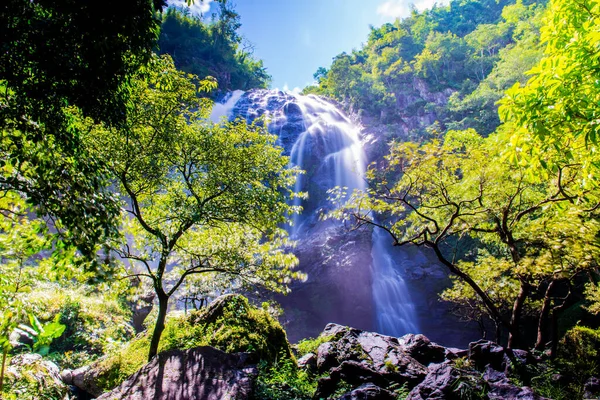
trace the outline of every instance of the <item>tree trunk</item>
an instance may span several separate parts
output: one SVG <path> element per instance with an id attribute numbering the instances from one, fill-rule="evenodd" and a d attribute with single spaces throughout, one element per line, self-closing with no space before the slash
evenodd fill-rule
<path id="1" fill-rule="evenodd" d="M 152 336 L 151 341 L 148 357 L 149 362 L 153 357 L 157 355 L 159 342 L 163 331 L 165 326 L 165 321 L 167 312 L 169 296 L 162 289 L 157 290 L 157 294 L 159 302 L 159 309 L 157 318 Z"/>
<path id="2" fill-rule="evenodd" d="M 3 395 L 2 396 L 3 391 L 4 377 L 6 360 L 8 352 L 6 348 L 4 348 L 2 356 L 2 364 L 0 370 L 0 400 L 2 399 Z"/>
<path id="3" fill-rule="evenodd" d="M 547 325 L 549 313 L 550 313 L 551 299 L 550 295 L 556 283 L 553 279 L 550 283 L 547 288 L 542 305 L 538 323 L 537 336 L 536 344 L 534 348 L 537 350 L 542 350 L 547 342 Z"/>
<path id="4" fill-rule="evenodd" d="M 452 273 L 456 275 L 472 288 L 479 297 L 488 311 L 493 320 L 500 323 L 510 330 L 511 325 L 509 323 L 502 315 L 493 302 L 486 293 L 471 277 L 445 258 L 437 244 L 433 242 L 427 242 L 426 245 L 433 249 L 439 261 L 447 267 L 450 271 Z"/>
<path id="5" fill-rule="evenodd" d="M 520 335 L 519 332 L 519 324 L 524 303 L 528 295 L 529 291 L 529 284 L 521 280 L 520 290 L 518 295 L 514 302 L 513 309 L 511 317 L 510 325 L 508 342 L 507 347 L 512 350 L 517 343 Z"/>

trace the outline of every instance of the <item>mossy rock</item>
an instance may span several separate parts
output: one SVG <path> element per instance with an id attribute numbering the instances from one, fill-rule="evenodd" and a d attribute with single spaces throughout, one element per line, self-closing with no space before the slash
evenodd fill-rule
<path id="1" fill-rule="evenodd" d="M 600 373 L 600 330 L 579 326 L 575 326 L 566 333 L 562 340 L 559 349 L 559 362 L 565 366 L 568 373 L 575 377 L 584 378 Z"/>
<path id="2" fill-rule="evenodd" d="M 159 352 L 175 349 L 183 350 L 203 346 L 211 346 L 228 353 L 249 352 L 256 355 L 257 360 L 271 364 L 281 357 L 294 359 L 284 330 L 276 319 L 265 310 L 252 306 L 243 295 L 226 295 L 218 298 L 205 309 L 187 314 L 169 315 L 160 343 Z M 117 386 L 146 363 L 151 332 L 144 332 L 117 353 L 92 365 L 87 374 L 85 390 L 93 389 L 89 393 L 96 391 L 106 391 Z"/>

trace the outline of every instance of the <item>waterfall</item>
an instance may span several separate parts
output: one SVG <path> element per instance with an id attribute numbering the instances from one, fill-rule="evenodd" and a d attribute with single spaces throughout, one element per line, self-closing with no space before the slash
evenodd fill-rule
<path id="1" fill-rule="evenodd" d="M 364 177 L 366 160 L 360 141 L 357 127 L 334 106 L 318 97 L 311 95 L 307 96 L 293 95 L 302 112 L 304 131 L 300 133 L 291 150 L 290 159 L 291 163 L 303 170 L 308 171 L 314 167 L 304 155 L 315 150 L 309 147 L 316 144 L 322 148 L 323 157 L 316 173 L 320 175 L 332 178 L 330 188 L 338 186 L 347 188 L 349 194 L 355 189 L 365 189 Z M 298 237 L 301 226 L 301 215 L 295 215 L 291 232 L 292 237 Z M 300 175 L 296 183 L 295 191 L 300 192 L 307 188 L 306 175 Z M 301 199 L 295 199 L 294 205 L 301 205 Z"/>
<path id="2" fill-rule="evenodd" d="M 308 192 L 309 199 L 294 198 L 294 205 L 304 207 L 302 215 L 294 216 L 293 223 L 289 228 L 290 236 L 297 240 L 300 248 L 304 242 L 313 247 L 306 252 L 314 265 L 299 267 L 320 273 L 318 269 L 329 261 L 312 261 L 329 243 L 339 230 L 339 224 L 319 220 L 318 216 L 323 210 L 332 207 L 327 198 L 327 190 L 338 186 L 347 188 L 347 192 L 366 188 L 364 177 L 367 161 L 361 142 L 360 129 L 334 105 L 314 95 L 305 96 L 277 91 L 254 90 L 246 93 L 235 92 L 214 108 L 211 120 L 216 121 L 224 115 L 229 117 L 242 116 L 250 122 L 261 116 L 268 116 L 268 131 L 278 136 L 278 143 L 290 158 L 290 164 L 307 172 L 296 181 L 295 192 Z M 352 280 L 359 271 L 369 267 L 367 259 L 372 259 L 371 277 L 370 300 L 363 295 L 362 299 L 373 303 L 371 319 L 376 330 L 382 333 L 396 336 L 419 332 L 415 310 L 402 275 L 403 271 L 390 253 L 391 246 L 388 234 L 375 227 L 370 239 L 370 246 L 366 248 L 350 244 L 351 249 L 325 256 L 345 258 L 339 262 L 356 273 L 337 276 L 335 283 L 341 286 Z M 347 257 L 352 251 L 362 252 L 358 255 Z M 318 302 L 310 312 L 318 313 Z M 344 293 L 346 299 L 351 298 L 353 293 Z M 346 318 L 347 324 L 353 323 L 351 318 Z M 338 246 L 345 246 L 342 241 Z"/>
<path id="3" fill-rule="evenodd" d="M 389 251 L 390 239 L 387 233 L 379 228 L 374 228 L 372 236 L 373 244 L 371 253 L 373 260 L 373 295 L 376 312 L 377 327 L 379 332 L 393 336 L 401 336 L 408 333 L 419 333 L 414 305 L 411 300 L 407 286 L 395 261 Z"/>
<path id="4" fill-rule="evenodd" d="M 237 90 L 230 93 L 229 92 L 222 102 L 218 102 L 214 103 L 210 116 L 210 120 L 215 123 L 220 123 L 221 118 L 225 117 L 229 118 L 235 105 L 243 95 L 245 91 Z"/>

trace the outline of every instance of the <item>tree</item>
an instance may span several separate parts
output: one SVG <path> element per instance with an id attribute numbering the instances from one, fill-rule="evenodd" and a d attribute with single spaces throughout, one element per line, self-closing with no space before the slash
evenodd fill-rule
<path id="1" fill-rule="evenodd" d="M 530 72 L 531 78 L 525 85 L 515 84 L 508 92 L 500 108 L 501 118 L 519 127 L 512 136 L 511 144 L 519 161 L 535 168 L 541 165 L 554 171 L 564 165 L 581 164 L 588 172 L 580 183 L 584 188 L 597 184 L 598 146 L 599 127 L 598 120 L 600 92 L 597 82 L 600 63 L 597 49 L 600 44 L 598 29 L 600 22 L 600 4 L 593 0 L 554 0 L 547 11 L 541 38 L 546 45 L 545 56 Z"/>
<path id="2" fill-rule="evenodd" d="M 158 33 L 158 20 L 155 15 L 166 3 L 162 0 L 139 0 L 92 2 L 69 0 L 6 0 L 0 7 L 0 24 L 2 28 L 0 45 L 0 164 L 14 167 L 0 176 L 0 187 L 3 191 L 14 190 L 26 195 L 30 203 L 37 205 L 36 213 L 51 215 L 65 238 L 69 239 L 92 259 L 98 242 L 113 232 L 117 208 L 105 186 L 103 165 L 86 154 L 80 142 L 80 133 L 74 126 L 68 107 L 78 107 L 84 115 L 110 125 L 123 124 L 129 102 L 129 77 L 142 65 L 148 61 Z"/>
<path id="3" fill-rule="evenodd" d="M 257 125 L 248 126 L 243 120 L 213 125 L 207 118 L 211 102 L 198 100 L 197 91 L 214 88 L 214 81 L 199 81 L 175 69 L 172 60 L 168 56 L 154 59 L 134 82 L 132 95 L 138 105 L 127 115 L 128 129 L 94 128 L 88 138 L 90 146 L 110 167 L 121 188 L 124 201 L 123 209 L 128 218 L 125 223 L 133 237 L 115 248 L 122 257 L 138 264 L 142 269 L 131 269 L 130 274 L 150 279 L 158 298 L 159 310 L 149 349 L 149 358 L 156 355 L 166 316 L 169 300 L 189 276 L 200 274 L 221 274 L 241 285 L 262 285 L 271 290 L 286 291 L 289 280 L 300 276 L 291 271 L 297 259 L 285 250 L 288 246 L 285 231 L 279 228 L 286 220 L 286 216 L 299 210 L 285 203 L 295 182 L 296 170 L 287 169 L 288 160 L 274 144 L 275 138 Z"/>
<path id="4" fill-rule="evenodd" d="M 261 60 L 255 60 L 252 46 L 245 46 L 242 38 L 238 32 L 241 25 L 239 15 L 223 0 L 219 5 L 219 13 L 214 15 L 212 21 L 206 21 L 175 8 L 169 8 L 163 16 L 158 46 L 160 54 L 170 54 L 178 69 L 200 76 L 214 76 L 218 81 L 220 90 L 229 91 L 238 89 L 247 90 L 254 88 L 267 88 L 271 80 Z"/>
<path id="5" fill-rule="evenodd" d="M 387 231 L 397 246 L 410 244 L 432 248 L 439 260 L 460 283 L 451 298 L 476 298 L 487 315 L 509 332 L 508 347 L 520 345 L 519 326 L 525 304 L 538 291 L 548 287 L 547 295 L 560 283 L 570 284 L 576 276 L 597 266 L 594 238 L 600 230 L 588 209 L 597 199 L 597 194 L 590 191 L 582 193 L 572 191 L 583 170 L 575 165 L 561 169 L 554 175 L 533 175 L 529 171 L 507 161 L 502 154 L 509 136 L 497 134 L 485 139 L 472 131 L 450 131 L 443 140 L 437 139 L 419 146 L 413 143 L 395 143 L 387 159 L 388 166 L 381 172 L 374 168 L 369 171 L 370 187 L 366 192 L 357 191 L 333 216 L 351 220 L 358 227 L 368 224 Z M 458 241 L 468 236 L 482 247 L 475 252 L 476 257 L 461 256 L 456 250 Z M 344 193 L 339 190 L 333 196 L 334 201 L 344 200 Z M 542 308 L 540 312 L 543 326 L 547 317 Z M 501 279 L 509 282 L 504 288 L 498 284 Z"/>

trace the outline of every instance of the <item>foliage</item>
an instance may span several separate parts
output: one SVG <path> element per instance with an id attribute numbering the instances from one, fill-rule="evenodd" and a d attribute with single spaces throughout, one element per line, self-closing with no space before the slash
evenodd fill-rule
<path id="1" fill-rule="evenodd" d="M 509 331 L 511 339 L 519 334 L 519 320 L 528 307 L 540 307 L 531 302 L 536 299 L 536 292 L 548 289 L 545 298 L 565 307 L 569 296 L 561 301 L 554 297 L 553 287 L 560 284 L 569 285 L 578 274 L 598 268 L 598 250 L 595 244 L 600 227 L 592 211 L 598 197 L 595 191 L 578 191 L 578 180 L 584 172 L 576 165 L 560 169 L 557 174 L 535 174 L 510 162 L 503 154 L 509 136 L 497 134 L 484 139 L 472 131 L 450 131 L 443 140 L 435 139 L 426 144 L 394 143 L 384 169 L 371 168 L 368 174 L 371 184 L 367 191 L 356 191 L 345 204 L 346 194 L 340 189 L 332 193 L 332 201 L 342 202 L 342 207 L 330 215 L 352 221 L 359 227 L 365 224 L 375 225 L 391 234 L 397 245 L 413 244 L 432 248 L 440 261 L 456 277 L 453 288 L 446 292 L 445 298 L 463 304 L 476 314 L 479 308 Z M 457 259 L 455 247 L 464 236 L 475 240 L 482 245 L 471 259 Z M 548 304 L 537 314 L 545 321 Z"/>
<path id="2" fill-rule="evenodd" d="M 0 49 L 0 186 L 3 191 L 15 190 L 27 196 L 29 202 L 37 207 L 36 212 L 41 215 L 51 215 L 63 238 L 76 245 L 88 258 L 93 259 L 96 252 L 96 244 L 114 232 L 116 210 L 114 200 L 106 186 L 104 166 L 84 150 L 81 144 L 81 133 L 74 125 L 68 107 L 78 107 L 85 116 L 114 125 L 121 124 L 129 103 L 129 81 L 132 74 L 149 59 L 159 26 L 154 14 L 166 4 L 161 0 L 131 0 L 125 3 L 116 1 L 83 3 L 71 0 L 46 1 L 8 0 L 0 8 L 0 22 L 3 27 Z"/>
<path id="3" fill-rule="evenodd" d="M 367 41 L 361 49 L 337 55 L 328 69 L 321 67 L 315 75 L 317 85 L 309 86 L 304 92 L 328 96 L 343 102 L 345 106 L 361 115 L 366 112 L 385 124 L 401 124 L 397 129 L 416 130 L 418 136 L 426 136 L 426 130 L 435 118 L 441 123 L 442 130 L 474 128 L 479 132 L 486 135 L 492 132 L 500 123 L 497 113 L 496 102 L 503 97 L 503 92 L 516 82 L 526 82 L 526 72 L 542 57 L 539 36 L 544 1 L 535 2 L 511 1 L 456 1 L 421 12 L 414 10 L 410 17 L 372 28 Z"/>
<path id="4" fill-rule="evenodd" d="M 64 333 L 66 326 L 59 322 L 60 315 L 58 315 L 51 321 L 44 324 L 40 323 L 37 317 L 31 313 L 28 315 L 30 324 L 29 326 L 20 324 L 16 331 L 28 337 L 32 340 L 33 344 L 32 348 L 33 352 L 37 353 L 43 356 L 48 355 L 51 343 L 58 338 Z"/>
<path id="5" fill-rule="evenodd" d="M 61 381 L 55 366 L 48 365 L 50 364 L 42 359 L 37 359 L 23 365 L 15 366 L 10 369 L 6 376 L 6 381 L 5 390 L 0 392 L 1 397 L 6 400 L 29 399 L 52 400 L 63 400 L 69 398 L 69 393 L 68 386 Z"/>
<path id="6" fill-rule="evenodd" d="M 253 352 L 269 366 L 280 357 L 289 359 L 295 364 L 284 332 L 279 323 L 265 311 L 250 305 L 246 299 L 240 296 L 235 296 L 216 314 L 211 313 L 209 320 L 206 309 L 185 315 L 170 315 L 167 319 L 163 337 L 159 348 L 160 352 L 175 349 L 187 349 L 202 346 L 212 346 L 227 352 Z M 100 370 L 99 379 L 100 387 L 107 390 L 119 384 L 146 363 L 148 349 L 150 345 L 150 334 L 147 332 L 125 345 L 113 355 L 92 365 Z"/>
<path id="7" fill-rule="evenodd" d="M 284 248 L 291 246 L 284 230 L 279 227 L 297 208 L 287 204 L 298 171 L 287 168 L 288 160 L 274 144 L 275 138 L 262 127 L 239 120 L 216 125 L 206 119 L 212 103 L 197 97 L 197 91 L 209 91 L 215 87 L 215 81 L 198 79 L 175 69 L 172 60 L 167 56 L 155 58 L 133 84 L 132 96 L 137 105 L 128 116 L 129 126 L 122 130 L 95 126 L 87 137 L 89 148 L 109 165 L 113 175 L 119 182 L 123 200 L 124 232 L 129 239 L 114 244 L 113 249 L 129 261 L 128 274 L 151 279 L 159 301 L 159 312 L 149 356 L 156 354 L 169 299 L 189 276 L 207 274 L 225 277 L 234 286 L 253 287 L 259 284 L 273 291 L 286 292 L 289 280 L 301 276 L 291 270 L 298 260 Z"/>
<path id="8" fill-rule="evenodd" d="M 316 338 L 312 339 L 308 338 L 302 340 L 295 345 L 299 355 L 303 356 L 309 353 L 314 353 L 315 355 L 319 346 L 324 343 L 331 341 L 333 338 L 333 336 L 321 335 Z"/>
<path id="9" fill-rule="evenodd" d="M 230 91 L 238 89 L 247 90 L 254 88 L 267 88 L 271 79 L 261 61 L 254 58 L 252 52 L 252 47 L 243 40 L 238 33 L 240 26 L 240 17 L 227 2 L 220 2 L 219 6 L 220 10 L 218 15 L 213 15 L 212 21 L 205 22 L 199 17 L 195 17 L 175 8 L 169 8 L 163 16 L 158 44 L 160 54 L 168 54 L 172 56 L 176 67 L 180 70 L 202 77 L 211 76 L 215 77 L 221 91 Z"/>
<path id="10" fill-rule="evenodd" d="M 134 333 L 131 324 L 131 312 L 115 295 L 119 287 L 111 287 L 116 292 L 98 292 L 97 288 L 87 287 L 83 285 L 76 288 L 60 286 L 56 284 L 37 285 L 23 299 L 35 313 L 45 322 L 59 317 L 59 321 L 66 326 L 64 335 L 53 342 L 50 348 L 53 357 L 62 368 L 77 368 L 101 356 L 110 352 L 132 338 Z"/>
<path id="11" fill-rule="evenodd" d="M 501 115 L 505 121 L 513 123 L 518 127 L 512 135 L 511 142 L 515 157 L 524 165 L 539 166 L 555 171 L 562 166 L 579 162 L 587 172 L 580 183 L 584 187 L 596 185 L 597 145 L 598 128 L 597 119 L 598 102 L 600 98 L 597 81 L 598 67 L 598 47 L 600 43 L 599 27 L 600 21 L 600 4 L 593 0 L 554 0 L 545 17 L 545 24 L 542 31 L 542 40 L 546 45 L 544 58 L 530 71 L 531 79 L 523 86 L 517 83 L 507 93 L 507 98 L 502 102 Z"/>
<path id="12" fill-rule="evenodd" d="M 589 377 L 597 375 L 600 371 L 600 365 L 599 361 L 600 353 L 600 331 L 585 327 L 580 326 L 576 326 L 569 330 L 562 340 L 562 345 L 559 354 L 560 361 L 564 366 L 565 372 L 581 381 L 581 383 L 585 382 Z"/>
<path id="13" fill-rule="evenodd" d="M 297 366 L 294 360 L 288 357 L 283 356 L 273 364 L 269 364 L 263 361 L 259 365 L 259 373 L 257 377 L 252 399 L 269 400 L 284 400 L 293 399 L 297 400 L 312 399 L 317 386 L 317 378 Z"/>

